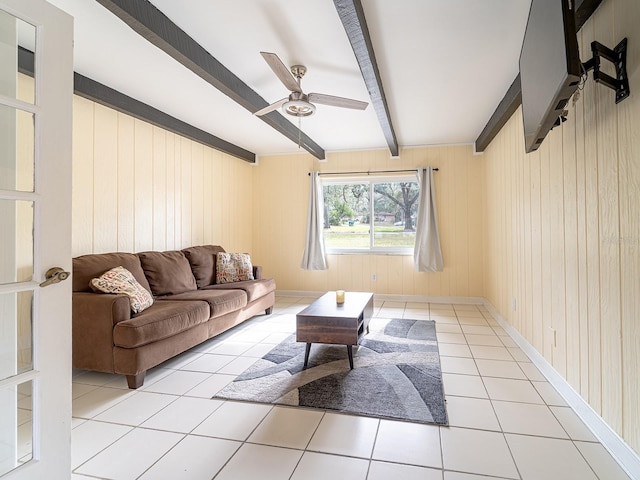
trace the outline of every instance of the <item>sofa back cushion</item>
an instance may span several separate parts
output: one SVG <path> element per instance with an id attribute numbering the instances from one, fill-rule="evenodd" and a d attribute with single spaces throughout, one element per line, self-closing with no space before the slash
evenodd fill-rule
<path id="1" fill-rule="evenodd" d="M 187 291 L 196 290 L 197 286 L 188 261 L 183 253 L 179 251 L 153 252 L 141 252 L 137 254 L 139 258 L 153 295 L 158 296 L 181 293 Z"/>
<path id="2" fill-rule="evenodd" d="M 213 245 L 205 245 L 203 246 L 195 246 L 182 250 L 189 262 L 198 287 L 202 288 L 216 283 L 216 254 L 226 252 L 221 246 Z"/>
<path id="3" fill-rule="evenodd" d="M 131 253 L 107 253 L 103 254 L 89 254 L 73 258 L 73 283 L 72 287 L 74 292 L 91 292 L 90 281 L 94 278 L 99 277 L 108 271 L 116 267 L 121 266 L 128 270 L 143 287 L 150 292 L 152 291 L 143 270 L 138 256 Z"/>

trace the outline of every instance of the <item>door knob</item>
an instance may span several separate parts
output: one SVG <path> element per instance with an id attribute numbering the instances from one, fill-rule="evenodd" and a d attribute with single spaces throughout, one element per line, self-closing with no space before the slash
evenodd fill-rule
<path id="1" fill-rule="evenodd" d="M 40 287 L 45 287 L 52 284 L 58 283 L 65 280 L 69 277 L 70 273 L 65 271 L 59 267 L 51 267 L 45 274 L 45 280 L 40 285 Z"/>

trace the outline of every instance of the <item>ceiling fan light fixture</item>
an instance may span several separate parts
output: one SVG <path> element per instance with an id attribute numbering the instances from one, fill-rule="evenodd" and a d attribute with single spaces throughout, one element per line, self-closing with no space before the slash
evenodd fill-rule
<path id="1" fill-rule="evenodd" d="M 282 108 L 284 112 L 290 115 L 298 117 L 306 117 L 311 115 L 315 112 L 316 108 L 313 104 L 307 101 L 303 100 L 290 100 L 283 104 Z"/>
<path id="2" fill-rule="evenodd" d="M 301 89 L 300 82 L 307 70 L 305 66 L 301 65 L 293 65 L 289 70 L 275 53 L 261 52 L 261 54 L 283 85 L 288 88 L 290 92 L 289 96 L 271 104 L 253 113 L 257 116 L 261 116 L 276 110 L 281 107 L 284 113 L 299 118 L 311 116 L 315 113 L 316 107 L 311 101 L 320 104 L 352 109 L 363 110 L 367 107 L 368 103 L 348 98 L 340 97 L 318 93 L 305 94 Z"/>

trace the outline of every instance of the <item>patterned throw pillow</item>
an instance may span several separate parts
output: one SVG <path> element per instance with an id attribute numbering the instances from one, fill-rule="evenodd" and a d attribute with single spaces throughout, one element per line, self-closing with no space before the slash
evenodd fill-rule
<path id="1" fill-rule="evenodd" d="M 221 252 L 217 253 L 216 270 L 216 283 L 221 284 L 254 279 L 253 273 L 253 269 L 249 254 L 237 253 L 225 253 Z"/>
<path id="2" fill-rule="evenodd" d="M 101 276 L 90 281 L 91 288 L 95 291 L 106 293 L 119 294 L 124 294 L 129 296 L 131 309 L 134 313 L 138 313 L 153 305 L 153 298 L 149 292 L 138 282 L 130 271 L 121 266 L 118 266 L 106 272 Z"/>

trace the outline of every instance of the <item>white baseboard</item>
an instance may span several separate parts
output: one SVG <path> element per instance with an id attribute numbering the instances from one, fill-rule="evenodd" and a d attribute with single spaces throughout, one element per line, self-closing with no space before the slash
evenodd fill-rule
<path id="1" fill-rule="evenodd" d="M 375 300 L 395 302 L 429 303 L 461 304 L 469 304 L 482 305 L 485 300 L 481 297 L 462 297 L 440 296 L 401 295 L 399 294 L 375 294 L 374 297 Z"/>
<path id="2" fill-rule="evenodd" d="M 575 412 L 632 479 L 640 479 L 640 457 L 605 421 L 528 341 L 508 322 L 500 314 L 491 303 L 485 300 L 484 305 L 501 326 L 520 347 Z"/>
<path id="3" fill-rule="evenodd" d="M 374 300 L 381 301 L 424 303 L 466 304 L 483 305 L 486 299 L 480 297 L 462 297 L 440 296 L 427 296 L 411 295 L 389 294 L 374 294 Z M 299 297 L 319 297 L 327 292 L 306 291 L 288 290 L 276 290 L 276 297 L 280 296 Z"/>

